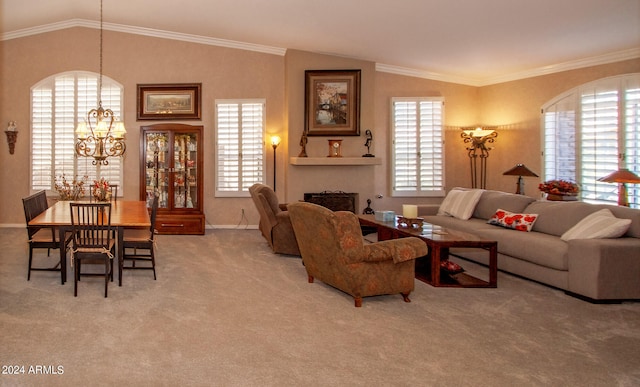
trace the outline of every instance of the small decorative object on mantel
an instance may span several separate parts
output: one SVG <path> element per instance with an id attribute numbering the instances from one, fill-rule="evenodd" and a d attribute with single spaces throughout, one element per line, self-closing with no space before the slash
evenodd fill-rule
<path id="1" fill-rule="evenodd" d="M 546 194 L 546 199 L 552 201 L 577 201 L 578 199 L 579 187 L 576 183 L 564 180 L 550 180 L 540 184 L 538 188 L 542 192 Z"/>
<path id="2" fill-rule="evenodd" d="M 329 148 L 329 153 L 328 157 L 342 157 L 341 152 L 342 140 L 333 139 L 329 139 L 331 140 L 328 140 Z"/>
<path id="3" fill-rule="evenodd" d="M 61 181 L 60 182 L 56 181 L 54 185 L 55 190 L 59 193 L 59 200 L 64 201 L 78 200 L 84 197 L 85 191 L 84 185 L 87 178 L 85 175 L 82 180 L 75 178 L 70 184 L 66 179 L 66 177 L 63 173 L 60 177 Z"/>
<path id="4" fill-rule="evenodd" d="M 18 134 L 16 122 L 14 121 L 9 121 L 9 123 L 6 131 L 5 132 L 7 137 L 7 141 L 9 146 L 9 152 L 10 154 L 14 154 L 15 148 L 15 144 L 17 140 L 17 134 Z"/>
<path id="5" fill-rule="evenodd" d="M 103 177 L 99 180 L 94 180 L 93 192 L 93 196 L 96 201 L 101 202 L 111 201 L 111 193 L 109 187 L 109 183 Z"/>
<path id="6" fill-rule="evenodd" d="M 364 145 L 367 147 L 367 153 L 362 156 L 363 157 L 375 157 L 374 155 L 370 153 L 370 149 L 372 141 L 372 134 L 371 130 L 367 129 L 365 131 L 366 141 Z"/>
<path id="7" fill-rule="evenodd" d="M 298 157 L 308 157 L 306 151 L 306 147 L 308 140 L 308 138 L 306 132 L 303 132 L 303 133 L 300 140 L 301 151 L 300 152 L 298 155 Z"/>

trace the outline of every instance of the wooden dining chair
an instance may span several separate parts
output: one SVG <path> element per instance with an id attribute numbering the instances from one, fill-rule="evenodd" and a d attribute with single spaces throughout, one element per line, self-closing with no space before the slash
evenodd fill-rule
<path id="1" fill-rule="evenodd" d="M 59 249 L 60 246 L 58 232 L 56 228 L 52 227 L 30 226 L 29 222 L 48 208 L 48 203 L 45 191 L 41 191 L 32 195 L 22 199 L 28 235 L 29 252 L 28 271 L 27 279 L 30 280 L 31 271 L 61 271 L 61 265 L 58 253 L 57 258 L 57 262 L 55 266 L 51 267 L 33 267 L 33 261 L 34 249 L 47 249 L 47 257 L 50 257 L 50 253 L 51 249 Z"/>
<path id="2" fill-rule="evenodd" d="M 111 203 L 70 203 L 72 231 L 72 257 L 71 264 L 74 270 L 74 296 L 77 296 L 77 285 L 80 280 L 81 276 L 104 276 L 105 286 L 105 299 L 107 296 L 109 280 L 113 281 L 113 260 L 116 255 L 114 232 L 115 228 L 111 226 Z M 94 265 L 104 265 L 104 272 L 82 272 L 82 266 L 87 264 Z"/>
<path id="3" fill-rule="evenodd" d="M 122 269 L 137 270 L 153 270 L 154 280 L 156 280 L 154 238 L 156 232 L 155 225 L 158 207 L 158 196 L 156 195 L 153 200 L 150 220 L 151 224 L 149 229 L 124 229 L 123 241 L 124 253 L 122 263 Z M 137 266 L 136 262 L 147 262 L 151 265 L 146 264 L 142 266 Z M 130 265 L 124 265 L 130 261 Z"/>

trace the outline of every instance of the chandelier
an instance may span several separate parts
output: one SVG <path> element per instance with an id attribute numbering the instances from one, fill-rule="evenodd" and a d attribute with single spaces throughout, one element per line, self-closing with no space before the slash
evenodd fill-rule
<path id="1" fill-rule="evenodd" d="M 123 156 L 126 150 L 126 145 L 124 141 L 124 137 L 126 130 L 123 122 L 116 119 L 112 110 L 103 108 L 101 99 L 102 83 L 103 33 L 103 23 L 102 0 L 100 2 L 100 44 L 99 48 L 100 56 L 100 68 L 98 93 L 99 101 L 97 109 L 91 109 L 84 120 L 79 122 L 75 132 L 77 136 L 77 141 L 75 144 L 75 151 L 78 156 L 85 157 L 94 157 L 92 165 L 109 165 L 107 157 L 114 157 Z"/>

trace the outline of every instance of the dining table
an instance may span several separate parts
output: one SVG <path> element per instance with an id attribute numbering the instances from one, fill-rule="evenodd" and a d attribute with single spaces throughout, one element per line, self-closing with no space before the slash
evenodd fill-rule
<path id="1" fill-rule="evenodd" d="M 129 228 L 138 229 L 150 229 L 151 223 L 149 212 L 146 201 L 131 201 L 117 200 L 111 202 L 111 224 L 117 231 L 117 251 L 119 282 L 119 286 L 122 286 L 122 274 L 124 250 L 123 238 L 125 229 Z M 29 222 L 29 226 L 40 226 L 53 227 L 57 229 L 59 233 L 61 274 L 61 283 L 64 284 L 67 278 L 67 263 L 66 238 L 72 227 L 71 220 L 71 212 L 69 204 L 78 201 L 58 201 Z"/>

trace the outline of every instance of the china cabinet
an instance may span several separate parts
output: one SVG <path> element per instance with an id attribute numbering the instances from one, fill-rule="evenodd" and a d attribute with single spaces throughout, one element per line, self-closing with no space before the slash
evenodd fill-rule
<path id="1" fill-rule="evenodd" d="M 180 124 L 158 124 L 141 127 L 141 163 L 140 197 L 147 202 L 147 206 L 151 208 L 154 193 L 159 199 L 156 226 L 159 234 L 204 234 L 205 220 L 202 201 L 203 197 L 203 166 L 202 139 L 203 127 Z"/>

